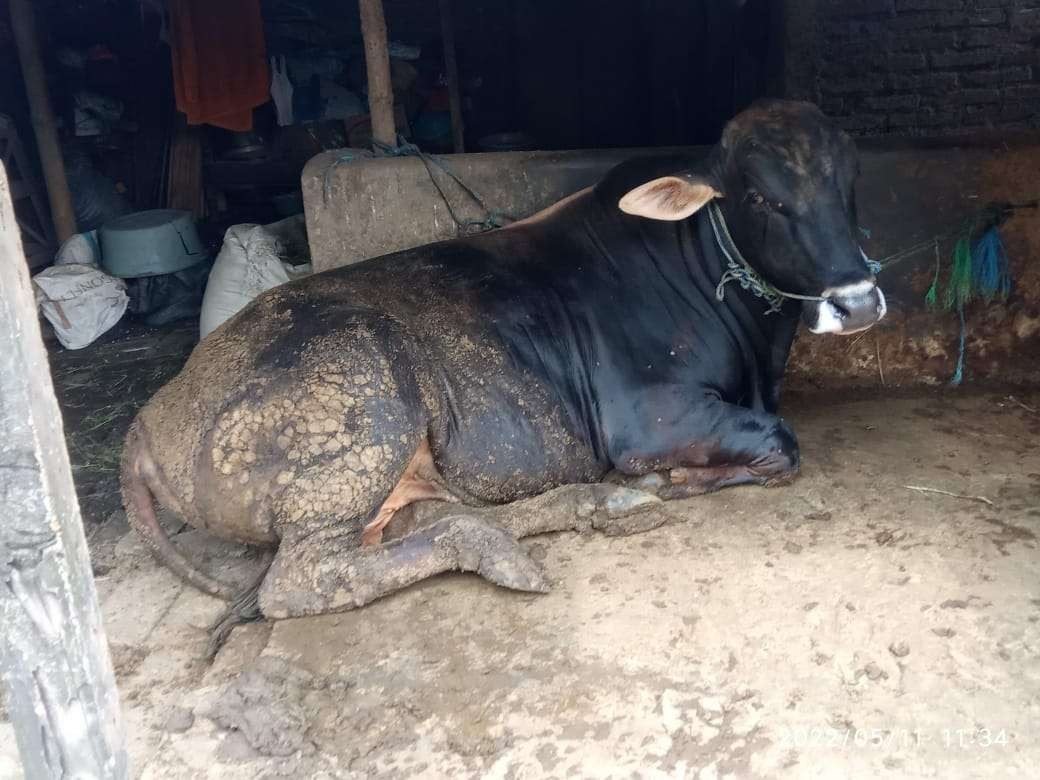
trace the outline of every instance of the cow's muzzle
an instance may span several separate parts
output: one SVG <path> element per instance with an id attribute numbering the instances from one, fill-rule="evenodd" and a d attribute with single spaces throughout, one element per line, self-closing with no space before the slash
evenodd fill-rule
<path id="1" fill-rule="evenodd" d="M 803 309 L 803 316 L 811 332 L 818 334 L 826 333 L 851 334 L 867 329 L 882 319 L 887 311 L 885 296 L 872 280 L 854 284 L 828 290 L 823 293 L 824 300 L 806 302 Z"/>

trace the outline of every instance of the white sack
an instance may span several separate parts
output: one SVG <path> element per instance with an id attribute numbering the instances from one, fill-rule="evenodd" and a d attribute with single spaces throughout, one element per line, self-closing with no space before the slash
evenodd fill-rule
<path id="1" fill-rule="evenodd" d="M 56 266 L 71 264 L 80 264 L 96 266 L 100 265 L 101 255 L 96 229 L 88 232 L 75 234 L 65 241 L 57 251 L 53 263 Z"/>
<path id="2" fill-rule="evenodd" d="M 202 304 L 200 319 L 200 339 L 206 336 L 263 292 L 284 283 L 309 275 L 311 271 L 311 264 L 294 265 L 283 259 L 294 253 L 291 245 L 294 230 L 302 232 L 302 217 L 296 216 L 268 226 L 245 224 L 233 225 L 226 232 L 221 250 L 210 273 Z"/>
<path id="3" fill-rule="evenodd" d="M 33 277 L 37 303 L 53 327 L 60 342 L 68 349 L 79 349 L 88 345 L 118 322 L 127 308 L 128 298 L 123 280 L 110 276 L 94 266 L 83 264 L 64 264 L 47 268 Z"/>

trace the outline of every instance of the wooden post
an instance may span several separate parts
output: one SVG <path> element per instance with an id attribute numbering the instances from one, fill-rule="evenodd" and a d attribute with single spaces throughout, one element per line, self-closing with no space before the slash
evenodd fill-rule
<path id="1" fill-rule="evenodd" d="M 394 98 L 391 80 L 386 27 L 382 0 L 359 0 L 359 7 L 365 55 L 368 85 L 368 94 L 373 136 L 374 141 L 393 147 L 397 145 L 394 112 Z"/>
<path id="2" fill-rule="evenodd" d="M 465 152 L 464 141 L 464 128 L 462 115 L 461 96 L 457 63 L 454 30 L 452 0 L 440 0 L 440 9 L 445 68 L 448 89 L 453 142 L 453 149 L 456 154 Z"/>
<path id="3" fill-rule="evenodd" d="M 27 778 L 126 778 L 129 771 L 114 676 L 105 638 L 59 412 L 40 331 L 36 305 L 12 207 L 6 172 L 0 167 L 0 492 L 4 506 L 0 534 L 0 671 L 7 693 L 7 705 Z"/>
<path id="4" fill-rule="evenodd" d="M 11 22 L 30 108 L 32 123 L 43 170 L 56 237 L 60 244 L 77 232 L 76 220 L 66 176 L 40 50 L 32 0 L 9 0 Z"/>

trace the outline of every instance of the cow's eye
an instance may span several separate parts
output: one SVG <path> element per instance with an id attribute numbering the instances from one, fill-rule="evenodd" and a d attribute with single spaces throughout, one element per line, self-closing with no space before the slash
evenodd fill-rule
<path id="1" fill-rule="evenodd" d="M 747 194 L 747 198 L 750 203 L 755 206 L 762 206 L 765 202 L 765 197 L 760 193 L 751 189 Z"/>

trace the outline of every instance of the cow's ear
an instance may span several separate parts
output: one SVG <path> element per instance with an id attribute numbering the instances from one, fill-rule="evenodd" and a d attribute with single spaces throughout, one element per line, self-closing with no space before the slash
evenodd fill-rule
<path id="1" fill-rule="evenodd" d="M 619 208 L 629 214 L 657 220 L 676 221 L 684 219 L 694 214 L 714 198 L 723 197 L 713 181 L 707 177 L 699 174 L 689 173 L 662 177 L 652 180 L 630 191 L 619 200 Z"/>

